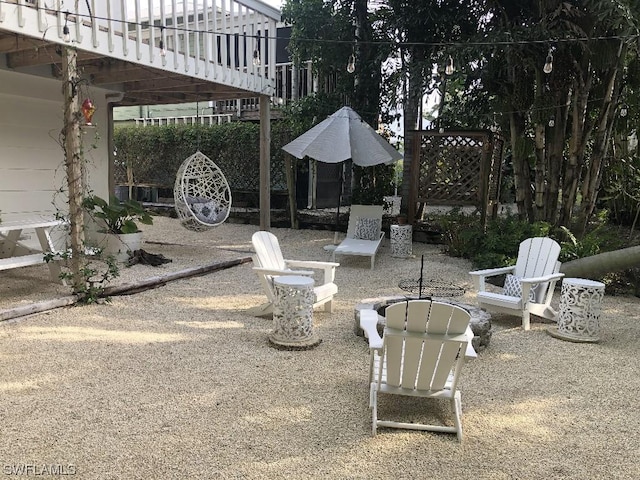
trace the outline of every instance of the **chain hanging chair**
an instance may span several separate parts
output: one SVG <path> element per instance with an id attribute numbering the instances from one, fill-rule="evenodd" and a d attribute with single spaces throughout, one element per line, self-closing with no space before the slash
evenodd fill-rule
<path id="1" fill-rule="evenodd" d="M 226 179 L 219 167 L 209 158 L 199 150 L 184 161 L 177 172 L 174 192 L 175 210 L 183 226 L 189 230 L 200 231 L 222 224 L 228 217 L 232 203 L 230 188 Z"/>

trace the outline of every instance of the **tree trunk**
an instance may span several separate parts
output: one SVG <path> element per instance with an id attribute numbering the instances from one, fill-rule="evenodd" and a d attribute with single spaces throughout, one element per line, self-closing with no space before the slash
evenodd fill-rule
<path id="1" fill-rule="evenodd" d="M 560 215 L 558 219 L 558 225 L 563 226 L 570 227 L 573 210 L 577 196 L 578 184 L 580 176 L 580 170 L 583 164 L 586 141 L 588 137 L 586 120 L 587 110 L 587 103 L 589 95 L 590 81 L 587 81 L 581 88 L 576 91 L 572 111 L 572 133 L 569 144 L 569 152 L 568 159 L 565 165 L 563 177 L 562 202 Z"/>
<path id="2" fill-rule="evenodd" d="M 564 158 L 565 136 L 567 125 L 567 118 L 569 109 L 567 99 L 570 93 L 566 92 L 564 98 L 563 105 L 556 108 L 554 118 L 554 126 L 552 127 L 548 137 L 550 141 L 547 148 L 548 152 L 548 163 L 547 186 L 545 194 L 545 208 L 544 219 L 551 224 L 555 224 L 557 220 L 560 189 L 560 183 Z"/>
<path id="3" fill-rule="evenodd" d="M 84 252 L 84 215 L 82 207 L 83 195 L 86 190 L 84 160 L 81 153 L 80 119 L 77 78 L 77 51 L 73 48 L 64 46 L 62 50 L 62 74 L 64 113 L 64 125 L 63 129 L 65 158 L 68 192 L 71 255 L 70 264 L 72 286 L 74 293 L 84 290 L 85 286 L 85 278 L 83 274 Z"/>
<path id="4" fill-rule="evenodd" d="M 545 125 L 539 122 L 534 125 L 535 145 L 535 165 L 534 188 L 534 220 L 544 220 L 545 212 L 545 198 L 544 194 L 546 189 L 546 148 Z"/>
<path id="5" fill-rule="evenodd" d="M 599 254 L 570 261 L 562 264 L 560 270 L 566 277 L 590 278 L 635 267 L 640 265 L 640 246 L 634 246 L 618 250 Z"/>
<path id="6" fill-rule="evenodd" d="M 589 167 L 582 184 L 582 205 L 578 236 L 582 236 L 586 230 L 588 221 L 594 211 L 597 198 L 597 194 L 602 176 L 602 170 L 609 146 L 614 119 L 614 107 L 618 100 L 622 83 L 617 66 L 610 70 L 607 83 L 607 88 L 597 124 Z M 626 55 L 626 49 L 621 45 L 617 56 Z M 621 63 L 620 59 L 617 64 Z"/>
<path id="7" fill-rule="evenodd" d="M 510 114 L 510 131 L 512 151 L 512 158 L 514 174 L 514 181 L 516 193 L 516 202 L 519 217 L 524 220 L 533 218 L 532 202 L 531 201 L 532 197 L 530 183 L 530 177 L 527 150 L 527 141 L 525 133 L 525 118 L 520 114 L 513 110 Z"/>

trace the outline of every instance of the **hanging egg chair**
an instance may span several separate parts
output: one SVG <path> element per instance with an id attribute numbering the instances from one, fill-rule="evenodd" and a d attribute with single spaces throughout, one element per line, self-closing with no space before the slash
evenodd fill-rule
<path id="1" fill-rule="evenodd" d="M 222 224 L 229 216 L 231 205 L 231 192 L 227 180 L 218 166 L 202 152 L 198 151 L 183 162 L 177 173 L 174 191 L 175 210 L 183 226 L 189 230 L 200 231 Z"/>

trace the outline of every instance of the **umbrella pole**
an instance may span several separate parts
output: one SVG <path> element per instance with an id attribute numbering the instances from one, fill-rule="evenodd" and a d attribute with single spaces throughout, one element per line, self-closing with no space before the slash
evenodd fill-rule
<path id="1" fill-rule="evenodd" d="M 342 191 L 344 179 L 344 162 L 343 164 L 340 173 L 338 197 L 338 203 L 336 217 L 336 229 L 334 235 L 334 244 L 338 244 L 339 221 L 340 207 L 341 205 Z"/>

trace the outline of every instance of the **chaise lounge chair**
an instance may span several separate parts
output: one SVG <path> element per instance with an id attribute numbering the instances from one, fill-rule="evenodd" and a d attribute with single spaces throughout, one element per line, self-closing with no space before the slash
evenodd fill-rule
<path id="1" fill-rule="evenodd" d="M 350 255 L 370 257 L 371 261 L 371 269 L 374 269 L 375 256 L 384 237 L 384 233 L 382 230 L 382 224 L 383 206 L 371 205 L 352 205 L 350 211 L 349 220 L 346 238 L 336 247 L 332 254 L 332 261 L 335 261 L 335 255 Z"/>

